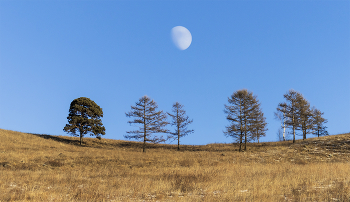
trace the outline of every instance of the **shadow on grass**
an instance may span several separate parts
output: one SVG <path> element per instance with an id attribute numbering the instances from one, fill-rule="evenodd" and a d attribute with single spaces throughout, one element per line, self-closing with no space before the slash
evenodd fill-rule
<path id="1" fill-rule="evenodd" d="M 48 139 L 58 142 L 66 144 L 84 147 L 101 148 L 107 149 L 120 148 L 124 148 L 143 149 L 143 142 L 130 141 L 116 140 L 108 140 L 106 141 L 93 138 L 83 138 L 83 143 L 84 144 L 80 145 L 80 139 L 71 139 L 75 137 L 58 136 L 43 134 L 27 133 L 29 134 L 37 136 L 41 138 Z M 237 150 L 237 144 L 219 144 L 225 146 L 219 147 L 221 146 L 199 145 L 180 145 L 180 152 L 187 151 L 211 151 L 218 152 L 233 151 Z M 177 145 L 171 144 L 162 144 L 146 143 L 146 149 L 158 149 L 177 150 Z"/>
<path id="2" fill-rule="evenodd" d="M 83 144 L 83 145 L 80 145 L 80 141 L 79 140 L 75 140 L 67 139 L 63 137 L 50 135 L 42 134 L 27 133 L 29 134 L 37 136 L 41 138 L 54 140 L 55 141 L 67 144 L 80 146 L 84 146 L 83 147 L 87 145 L 84 145 L 84 141 Z"/>
<path id="3" fill-rule="evenodd" d="M 84 137 L 82 146 L 80 143 L 79 138 L 74 137 L 60 136 L 56 136 L 44 134 L 40 134 L 28 133 L 45 139 L 49 139 L 66 144 L 84 147 L 99 148 L 109 149 L 120 148 L 124 148 L 143 149 L 143 142 L 132 141 L 116 140 L 105 139 L 99 140 L 96 138 L 92 138 Z M 267 150 L 272 150 L 276 147 L 291 147 L 289 146 L 299 147 L 303 145 L 316 145 L 320 147 L 325 147 L 329 149 L 338 150 L 342 149 L 344 152 L 344 149 L 349 151 L 349 147 L 345 149 L 340 147 L 344 145 L 350 146 L 350 142 L 347 138 L 335 139 L 328 140 L 312 138 L 313 139 L 302 141 L 304 140 L 297 140 L 296 143 L 292 143 L 292 141 L 270 142 L 254 143 L 247 143 L 247 151 L 263 152 Z M 223 152 L 232 151 L 238 151 L 239 145 L 238 143 L 223 144 L 217 143 L 216 144 L 200 145 L 180 145 L 180 152 L 189 151 L 197 152 L 198 151 Z M 177 150 L 177 145 L 173 144 L 162 144 L 146 143 L 146 149 L 156 149 Z"/>

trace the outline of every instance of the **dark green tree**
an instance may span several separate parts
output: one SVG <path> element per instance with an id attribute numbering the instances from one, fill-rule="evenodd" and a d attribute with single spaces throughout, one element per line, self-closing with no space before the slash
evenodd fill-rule
<path id="1" fill-rule="evenodd" d="M 159 137 L 152 134 L 157 133 L 168 133 L 169 131 L 164 128 L 168 123 L 166 120 L 167 116 L 163 111 L 157 111 L 158 106 L 156 102 L 152 100 L 148 96 L 144 96 L 137 101 L 135 106 L 131 106 L 131 111 L 125 114 L 128 117 L 134 117 L 135 119 L 127 122 L 130 124 L 138 124 L 139 130 L 127 131 L 128 135 L 123 136 L 128 139 L 137 139 L 135 140 L 143 139 L 143 153 L 145 150 L 146 142 L 157 143 L 166 141 L 163 136 Z"/>
<path id="2" fill-rule="evenodd" d="M 319 110 L 315 108 L 312 109 L 312 110 L 314 126 L 314 132 L 313 134 L 318 136 L 319 137 L 325 135 L 329 135 L 327 130 L 325 129 L 327 128 L 324 124 L 328 122 L 327 119 L 323 118 L 324 113 Z"/>
<path id="3" fill-rule="evenodd" d="M 226 119 L 230 121 L 230 125 L 226 127 L 224 133 L 226 136 L 230 136 L 234 138 L 236 142 L 240 143 L 239 151 L 242 151 L 242 147 L 243 139 L 245 144 L 244 147 L 246 151 L 246 144 L 249 140 L 254 139 L 254 133 L 257 129 L 253 126 L 257 126 L 256 122 L 260 119 L 257 118 L 256 112 L 261 110 L 259 108 L 260 105 L 258 101 L 256 96 L 253 96 L 253 93 L 245 89 L 239 90 L 233 93 L 228 99 L 229 105 L 225 105 L 225 109 L 224 111 L 227 115 Z"/>
<path id="4" fill-rule="evenodd" d="M 171 125 L 176 127 L 175 131 L 173 132 L 169 132 L 170 136 L 168 136 L 168 139 L 174 139 L 178 141 L 178 150 L 180 150 L 180 146 L 179 148 L 180 142 L 180 137 L 182 137 L 194 132 L 194 130 L 191 130 L 187 128 L 188 125 L 194 121 L 192 119 L 191 121 L 187 115 L 186 116 L 186 111 L 182 108 L 185 107 L 178 102 L 177 102 L 173 104 L 172 109 L 173 114 L 167 113 L 172 119 Z"/>
<path id="5" fill-rule="evenodd" d="M 69 114 L 67 118 L 68 122 L 63 130 L 68 133 L 74 136 L 80 136 L 80 146 L 82 143 L 82 139 L 86 134 L 90 133 L 91 136 L 96 135 L 94 136 L 100 137 L 100 135 L 105 135 L 105 129 L 100 118 L 103 117 L 103 113 L 102 109 L 96 103 L 90 99 L 85 97 L 80 97 L 72 101 L 70 105 Z M 79 134 L 76 133 L 79 131 Z"/>

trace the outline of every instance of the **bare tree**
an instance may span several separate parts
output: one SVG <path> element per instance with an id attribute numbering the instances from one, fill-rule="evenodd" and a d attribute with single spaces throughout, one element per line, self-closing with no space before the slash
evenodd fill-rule
<path id="1" fill-rule="evenodd" d="M 229 105 L 225 105 L 225 109 L 224 111 L 227 115 L 226 119 L 230 121 L 230 125 L 225 128 L 224 135 L 234 137 L 235 141 L 240 143 L 239 151 L 242 151 L 243 138 L 245 143 L 244 148 L 246 151 L 246 144 L 249 140 L 254 138 L 253 134 L 256 129 L 254 126 L 257 126 L 258 117 L 255 113 L 260 111 L 259 107 L 260 105 L 257 100 L 256 96 L 253 96 L 252 92 L 248 92 L 248 90 L 244 89 L 243 90 L 239 90 L 233 93 L 228 99 Z"/>
<path id="2" fill-rule="evenodd" d="M 287 118 L 285 114 L 285 112 L 279 111 L 278 111 L 274 113 L 276 119 L 278 119 L 281 123 L 281 128 L 283 128 L 283 132 L 281 131 L 280 131 L 277 133 L 281 132 L 281 137 L 283 138 L 279 141 L 283 141 L 281 140 L 285 141 L 286 139 L 286 122 Z"/>
<path id="3" fill-rule="evenodd" d="M 177 102 L 173 104 L 172 109 L 173 114 L 167 113 L 168 115 L 172 117 L 172 122 L 170 123 L 172 126 L 176 126 L 175 132 L 169 132 L 170 136 L 168 136 L 168 139 L 172 138 L 178 141 L 178 150 L 180 150 L 180 146 L 179 148 L 180 142 L 180 137 L 182 137 L 194 132 L 194 130 L 191 130 L 187 129 L 187 127 L 191 122 L 192 124 L 193 120 L 190 120 L 188 116 L 186 115 L 186 111 L 182 108 L 185 107 L 178 102 Z"/>
<path id="4" fill-rule="evenodd" d="M 296 91 L 291 89 L 285 94 L 284 95 L 285 100 L 286 98 L 286 102 L 282 103 L 279 103 L 278 108 L 277 106 L 277 111 L 279 111 L 284 114 L 287 117 L 286 124 L 287 127 L 291 127 L 293 131 L 293 143 L 295 143 L 295 131 L 299 125 L 298 120 L 298 106 L 297 106 L 300 93 L 296 92 Z"/>
<path id="5" fill-rule="evenodd" d="M 327 119 L 326 119 L 322 117 L 324 113 L 319 110 L 315 108 L 312 109 L 312 110 L 314 126 L 314 132 L 313 134 L 318 136 L 319 137 L 323 135 L 328 135 L 328 131 L 326 129 L 327 127 L 323 125 L 328 122 Z"/>
<path id="6" fill-rule="evenodd" d="M 137 101 L 135 106 L 131 106 L 131 111 L 125 114 L 128 117 L 134 117 L 135 119 L 127 122 L 130 124 L 140 124 L 139 130 L 129 131 L 126 132 L 131 135 L 125 135 L 124 137 L 128 139 L 143 139 L 143 152 L 145 152 L 145 148 L 146 142 L 150 142 L 155 143 L 164 142 L 165 140 L 163 136 L 159 137 L 155 136 L 152 137 L 152 134 L 157 133 L 168 133 L 168 130 L 163 128 L 169 123 L 166 121 L 167 115 L 162 111 L 155 111 L 158 107 L 155 101 L 151 100 L 148 96 L 144 96 Z"/>
<path id="7" fill-rule="evenodd" d="M 307 137 L 307 134 L 311 134 L 313 131 L 313 116 L 312 112 L 310 108 L 310 104 L 299 92 L 297 102 L 298 114 L 298 118 L 299 128 L 302 132 L 303 138 L 304 141 Z"/>
<path id="8" fill-rule="evenodd" d="M 281 128 L 278 128 L 277 135 L 278 142 L 279 141 L 285 141 L 285 136 L 284 135 L 286 134 L 283 133 Z"/>
<path id="9" fill-rule="evenodd" d="M 256 138 L 259 144 L 259 140 L 261 136 L 262 137 L 266 136 L 266 130 L 267 132 L 266 124 L 267 126 L 266 119 L 264 116 L 264 114 L 261 110 L 260 107 L 260 103 L 257 103 L 258 106 L 253 113 L 252 118 L 251 130 L 252 136 L 255 140 Z"/>

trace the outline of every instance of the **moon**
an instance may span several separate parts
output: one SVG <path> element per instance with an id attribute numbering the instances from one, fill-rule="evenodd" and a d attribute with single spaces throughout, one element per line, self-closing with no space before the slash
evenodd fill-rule
<path id="1" fill-rule="evenodd" d="M 173 42 L 178 49 L 183 50 L 187 49 L 191 44 L 192 40 L 192 36 L 189 30 L 186 28 L 182 26 L 175 26 L 177 27 L 173 27 L 171 31 L 171 35 Z"/>

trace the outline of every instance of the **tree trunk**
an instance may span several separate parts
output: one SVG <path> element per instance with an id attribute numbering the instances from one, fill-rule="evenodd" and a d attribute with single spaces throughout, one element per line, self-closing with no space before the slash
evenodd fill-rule
<path id="1" fill-rule="evenodd" d="M 180 140 L 179 142 L 180 137 L 179 126 L 178 127 L 178 132 L 177 130 L 178 134 L 178 152 L 180 150 L 179 145 Z"/>
<path id="2" fill-rule="evenodd" d="M 287 140 L 285 138 L 285 113 L 283 113 L 283 141 Z"/>
<path id="3" fill-rule="evenodd" d="M 241 137 L 239 149 L 239 153 L 240 152 L 242 151 L 241 147 L 242 143 L 242 137 Z"/>
<path id="4" fill-rule="evenodd" d="M 240 129 L 241 127 L 240 134 L 241 132 L 240 137 L 240 146 L 239 150 L 241 153 L 242 150 L 241 145 L 242 147 L 243 137 L 243 130 L 242 132 L 243 129 L 242 122 L 241 120 L 241 124 Z"/>
<path id="5" fill-rule="evenodd" d="M 294 114 L 293 116 L 293 143 L 295 143 L 295 123 L 294 120 L 295 122 L 294 118 Z"/>
<path id="6" fill-rule="evenodd" d="M 246 151 L 247 137 L 247 133 L 246 135 L 247 132 L 245 130 L 245 142 L 244 151 Z"/>
<path id="7" fill-rule="evenodd" d="M 293 125 L 293 143 L 295 143 L 295 127 Z"/>
<path id="8" fill-rule="evenodd" d="M 146 141 L 144 139 L 143 148 L 143 152 L 145 152 L 145 143 Z"/>
<path id="9" fill-rule="evenodd" d="M 242 141 L 243 137 L 243 133 L 241 131 L 240 140 L 240 144 L 239 151 L 240 153 L 242 149 L 241 148 Z"/>
<path id="10" fill-rule="evenodd" d="M 146 128 L 144 128 L 144 137 L 143 148 L 143 152 L 145 152 L 146 138 Z"/>
<path id="11" fill-rule="evenodd" d="M 82 145 L 82 131 L 80 131 L 80 145 Z"/>
<path id="12" fill-rule="evenodd" d="M 177 126 L 178 140 L 178 152 L 180 150 L 179 145 L 180 133 L 180 129 L 179 131 L 180 127 L 178 119 L 179 120 L 178 110 L 179 111 L 177 107 L 177 118 L 176 116 L 177 120 L 177 123 L 178 121 Z"/>
<path id="13" fill-rule="evenodd" d="M 245 142 L 244 151 L 246 151 L 247 135 L 247 125 L 246 127 L 247 123 L 247 121 L 245 118 L 244 125 L 244 131 L 245 141 L 244 139 Z"/>
<path id="14" fill-rule="evenodd" d="M 240 104 L 240 144 L 239 151 L 240 153 L 242 149 L 241 148 L 243 136 L 243 131 L 242 133 L 243 128 L 242 117 L 242 106 L 241 105 L 243 104 Z"/>
<path id="15" fill-rule="evenodd" d="M 144 139 L 143 148 L 143 152 L 145 152 L 146 138 L 146 121 L 145 112 L 146 114 L 145 110 L 146 108 L 144 103 L 144 115 L 143 119 L 144 123 Z"/>
<path id="16" fill-rule="evenodd" d="M 306 138 L 306 125 L 304 122 L 302 125 L 303 139 L 304 141 Z"/>

